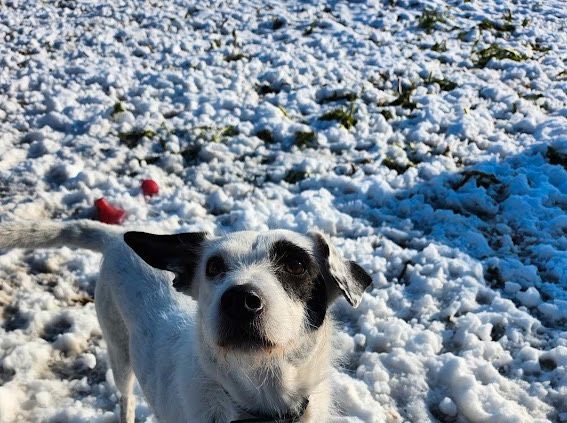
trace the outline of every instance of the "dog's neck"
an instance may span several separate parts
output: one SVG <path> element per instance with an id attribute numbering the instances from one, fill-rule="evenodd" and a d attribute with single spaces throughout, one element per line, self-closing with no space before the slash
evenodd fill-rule
<path id="1" fill-rule="evenodd" d="M 303 414 L 304 410 L 300 410 L 308 399 L 310 408 L 314 408 L 320 396 L 328 396 L 327 382 L 332 365 L 331 348 L 331 334 L 332 322 L 327 318 L 323 325 L 302 343 L 287 351 L 275 349 L 257 354 L 236 354 L 224 351 L 213 353 L 205 347 L 205 343 L 199 343 L 201 349 L 200 362 L 203 372 L 225 393 L 228 401 L 223 401 L 213 408 L 222 409 L 230 419 L 242 419 L 244 414 L 261 415 L 278 415 Z M 329 398 L 321 398 L 322 403 L 328 404 Z"/>

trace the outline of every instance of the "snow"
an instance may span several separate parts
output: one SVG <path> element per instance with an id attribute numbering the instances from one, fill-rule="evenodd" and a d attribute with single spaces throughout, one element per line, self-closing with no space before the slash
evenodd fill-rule
<path id="1" fill-rule="evenodd" d="M 567 35 L 567 7 L 563 1 L 527 2 L 462 0 L 322 2 L 192 2 L 185 0 L 162 2 L 83 0 L 50 2 L 5 0 L 0 8 L 0 205 L 0 220 L 90 218 L 96 198 L 103 196 L 129 213 L 124 226 L 167 232 L 285 228 L 301 231 L 317 228 L 326 231 L 347 258 L 355 260 L 373 274 L 373 285 L 356 311 L 341 300 L 334 309 L 338 322 L 337 347 L 345 353 L 342 366 L 332 377 L 341 421 L 460 421 L 483 422 L 567 421 Z M 0 421 L 116 422 L 117 397 L 92 301 L 100 257 L 92 252 L 63 250 L 13 251 L 0 255 Z M 493 59 L 477 67 L 480 52 L 495 43 L 526 56 L 525 60 Z M 338 107 L 357 120 L 352 126 L 318 118 Z M 160 194 L 150 199 L 141 195 L 140 182 L 150 177 L 160 184 Z M 139 421 L 154 421 L 140 393 L 137 415 Z M 428 26 L 424 10 L 437 10 L 432 26 Z M 482 29 L 482 22 L 515 30 Z"/>

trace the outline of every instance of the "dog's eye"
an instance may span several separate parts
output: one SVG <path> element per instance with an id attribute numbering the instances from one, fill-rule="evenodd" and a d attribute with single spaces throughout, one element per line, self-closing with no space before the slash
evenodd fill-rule
<path id="1" fill-rule="evenodd" d="M 294 275 L 299 275 L 303 274 L 306 270 L 305 266 L 299 259 L 293 258 L 289 258 L 291 259 L 286 260 L 284 264 L 284 268 L 286 272 L 291 274 Z"/>
<path id="2" fill-rule="evenodd" d="M 212 278 L 220 275 L 226 272 L 226 265 L 224 261 L 221 257 L 217 256 L 213 256 L 207 261 L 206 266 L 206 277 Z"/>

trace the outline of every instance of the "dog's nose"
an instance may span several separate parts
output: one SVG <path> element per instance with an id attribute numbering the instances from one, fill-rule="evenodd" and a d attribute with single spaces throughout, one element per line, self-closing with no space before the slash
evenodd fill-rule
<path id="1" fill-rule="evenodd" d="M 237 319 L 251 319 L 260 313 L 263 308 L 262 300 L 255 290 L 249 285 L 238 285 L 227 290 L 221 297 L 221 307 L 222 311 L 231 317 Z"/>

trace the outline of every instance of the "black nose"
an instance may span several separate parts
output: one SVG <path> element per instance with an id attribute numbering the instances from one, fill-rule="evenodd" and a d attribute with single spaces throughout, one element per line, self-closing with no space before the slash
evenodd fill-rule
<path id="1" fill-rule="evenodd" d="M 263 307 L 262 299 L 250 285 L 238 285 L 227 290 L 221 297 L 221 310 L 229 316 L 236 319 L 252 319 L 262 311 Z"/>

